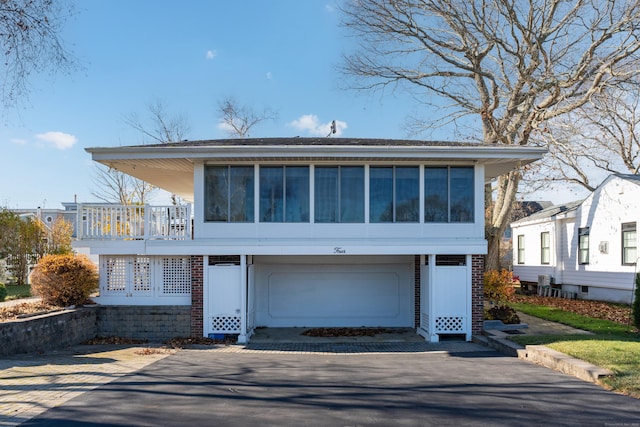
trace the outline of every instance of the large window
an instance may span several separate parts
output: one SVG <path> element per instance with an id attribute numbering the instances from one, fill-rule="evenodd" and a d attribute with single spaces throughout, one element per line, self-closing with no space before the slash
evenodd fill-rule
<path id="1" fill-rule="evenodd" d="M 419 167 L 370 167 L 370 222 L 419 222 Z"/>
<path id="2" fill-rule="evenodd" d="M 542 232 L 540 236 L 541 238 L 541 264 L 550 264 L 550 254 L 551 250 L 550 243 L 550 232 Z"/>
<path id="3" fill-rule="evenodd" d="M 579 228 L 578 235 L 578 264 L 589 264 L 589 236 L 590 230 L 588 226 L 583 228 Z"/>
<path id="4" fill-rule="evenodd" d="M 524 255 L 525 257 L 525 248 L 524 246 L 525 242 L 524 235 L 518 235 L 517 238 L 517 263 L 520 264 L 524 264 L 525 262 Z"/>
<path id="5" fill-rule="evenodd" d="M 305 166 L 261 166 L 260 171 L 260 222 L 309 222 L 309 168 Z"/>
<path id="6" fill-rule="evenodd" d="M 637 258 L 637 244 L 636 223 L 635 222 L 631 223 L 622 223 L 622 265 L 635 265 Z"/>
<path id="7" fill-rule="evenodd" d="M 426 167 L 424 176 L 425 192 L 425 222 L 474 222 L 474 167 Z"/>
<path id="8" fill-rule="evenodd" d="M 315 170 L 315 223 L 355 223 L 364 222 L 364 166 L 317 166 Z"/>
<path id="9" fill-rule="evenodd" d="M 205 171 L 205 221 L 220 222 L 254 222 L 254 166 L 206 166 Z"/>

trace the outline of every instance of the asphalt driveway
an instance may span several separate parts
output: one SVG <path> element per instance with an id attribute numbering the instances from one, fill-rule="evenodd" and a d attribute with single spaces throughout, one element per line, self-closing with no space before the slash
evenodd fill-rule
<path id="1" fill-rule="evenodd" d="M 248 351 L 184 350 L 157 361 L 134 373 L 85 393 L 26 422 L 25 426 L 385 426 L 633 426 L 640 426 L 640 401 L 606 391 L 595 385 L 515 358 L 507 357 L 480 345 L 469 343 L 442 343 L 428 351 L 370 352 L 346 352 L 334 353 L 264 350 Z"/>

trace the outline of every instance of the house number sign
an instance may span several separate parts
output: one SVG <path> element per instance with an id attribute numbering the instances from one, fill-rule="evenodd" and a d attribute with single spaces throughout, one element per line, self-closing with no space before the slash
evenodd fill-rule
<path id="1" fill-rule="evenodd" d="M 333 253 L 336 254 L 346 254 L 346 249 L 345 249 L 341 247 L 334 247 Z"/>

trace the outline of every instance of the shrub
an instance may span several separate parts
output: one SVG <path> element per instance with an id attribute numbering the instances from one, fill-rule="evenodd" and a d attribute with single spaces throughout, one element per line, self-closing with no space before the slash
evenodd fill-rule
<path id="1" fill-rule="evenodd" d="M 8 292 L 6 286 L 5 287 L 4 283 L 0 283 L 0 302 L 4 301 L 6 297 Z"/>
<path id="2" fill-rule="evenodd" d="M 495 306 L 485 311 L 485 320 L 501 320 L 505 324 L 520 324 L 520 319 L 516 312 L 513 308 L 506 305 L 501 305 L 499 306 Z"/>
<path id="3" fill-rule="evenodd" d="M 496 270 L 490 270 L 485 272 L 483 281 L 484 287 L 484 297 L 493 304 L 499 305 L 507 301 L 509 297 L 515 293 L 513 272 L 503 269 L 499 272 Z"/>
<path id="4" fill-rule="evenodd" d="M 66 255 L 47 255 L 43 257 L 33 271 L 32 276 L 32 292 L 41 297 L 45 303 L 61 306 L 78 305 L 83 304 L 91 293 L 98 288 L 98 276 L 97 267 L 85 255 L 64 254 Z"/>

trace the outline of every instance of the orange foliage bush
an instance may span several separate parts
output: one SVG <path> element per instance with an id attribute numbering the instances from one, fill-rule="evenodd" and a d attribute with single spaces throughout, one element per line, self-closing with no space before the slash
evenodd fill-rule
<path id="1" fill-rule="evenodd" d="M 33 271 L 31 277 L 32 282 L 31 287 L 33 293 L 41 297 L 45 303 L 61 306 L 78 305 L 83 304 L 91 293 L 98 288 L 98 274 L 97 267 L 88 257 L 81 255 L 66 254 L 64 255 L 48 255 L 43 257 Z"/>
<path id="2" fill-rule="evenodd" d="M 499 272 L 496 270 L 490 270 L 485 272 L 483 281 L 484 287 L 484 298 L 495 304 L 505 303 L 515 292 L 513 272 L 503 269 Z"/>

